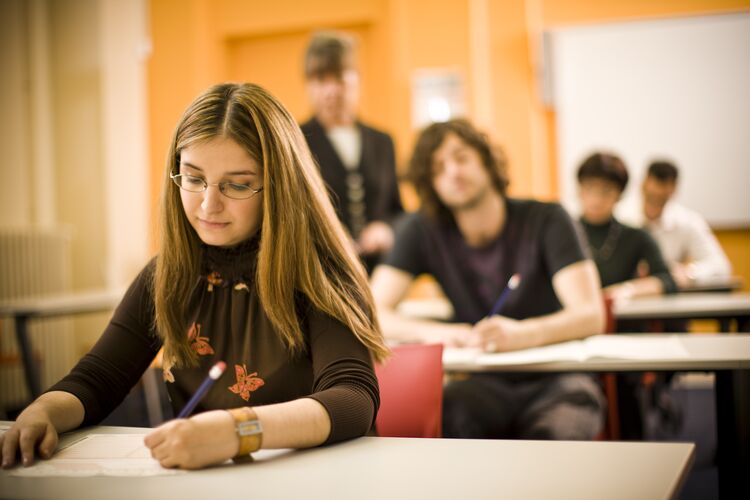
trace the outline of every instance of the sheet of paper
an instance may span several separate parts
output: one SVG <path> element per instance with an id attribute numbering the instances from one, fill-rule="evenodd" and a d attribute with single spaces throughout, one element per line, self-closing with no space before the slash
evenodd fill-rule
<path id="1" fill-rule="evenodd" d="M 646 335 L 641 335 L 636 338 L 630 337 L 623 337 L 616 335 L 602 335 L 587 338 L 583 341 L 583 345 L 587 359 L 600 358 L 629 359 L 684 359 L 689 358 L 689 353 L 677 335 L 665 337 L 650 337 Z"/>
<path id="2" fill-rule="evenodd" d="M 473 364 L 478 356 L 483 353 L 478 349 L 466 348 L 450 348 L 446 347 L 443 351 L 443 365 L 469 364 Z"/>
<path id="3" fill-rule="evenodd" d="M 586 355 L 580 341 L 570 341 L 540 347 L 501 353 L 483 354 L 477 357 L 477 364 L 484 365 L 515 365 L 544 363 L 558 361 L 583 361 Z"/>
<path id="4" fill-rule="evenodd" d="M 486 366 L 521 365 L 547 363 L 559 361 L 582 361 L 599 358 L 615 359 L 648 360 L 683 359 L 689 358 L 689 354 L 677 335 L 666 337 L 651 337 L 644 335 L 636 337 L 621 337 L 617 335 L 598 335 L 581 340 L 576 340 L 516 351 L 500 353 L 484 353 L 477 349 L 463 349 L 449 348 L 444 350 L 443 363 L 448 366 L 460 364 L 474 364 Z"/>
<path id="5" fill-rule="evenodd" d="M 58 451 L 51 459 L 38 461 L 31 467 L 16 467 L 8 472 L 16 476 L 86 476 L 103 475 L 114 476 L 146 476 L 180 474 L 186 471 L 164 468 L 150 456 L 149 450 L 144 446 L 142 434 L 91 434 Z"/>

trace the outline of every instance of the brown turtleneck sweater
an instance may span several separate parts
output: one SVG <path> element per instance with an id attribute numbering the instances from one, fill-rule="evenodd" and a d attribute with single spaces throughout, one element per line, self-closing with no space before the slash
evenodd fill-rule
<path id="1" fill-rule="evenodd" d="M 271 324 L 260 303 L 254 280 L 259 240 L 252 239 L 231 249 L 204 246 L 203 269 L 192 296 L 187 334 L 191 341 L 191 347 L 199 354 L 199 366 L 192 368 L 164 368 L 164 379 L 176 415 L 202 382 L 212 365 L 221 359 L 227 363 L 227 369 L 202 400 L 194 412 L 278 403 L 306 397 L 317 399 L 327 410 L 331 419 L 331 433 L 326 444 L 366 434 L 373 426 L 379 403 L 379 389 L 368 350 L 346 326 L 301 301 L 299 308 L 307 349 L 305 354 L 292 358 Z M 70 392 L 81 400 L 86 412 L 83 425 L 97 424 L 121 402 L 148 367 L 163 344 L 153 325 L 153 298 L 150 287 L 155 264 L 153 259 L 132 283 L 100 339 L 67 376 L 49 389 Z"/>

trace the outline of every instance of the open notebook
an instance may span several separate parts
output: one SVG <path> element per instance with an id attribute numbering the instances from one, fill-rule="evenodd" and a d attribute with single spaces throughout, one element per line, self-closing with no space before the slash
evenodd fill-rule
<path id="1" fill-rule="evenodd" d="M 581 340 L 570 341 L 517 351 L 487 354 L 477 349 L 461 349 L 449 348 L 444 350 L 443 361 L 445 365 L 468 363 L 480 365 L 513 365 L 547 363 L 559 361 L 583 361 L 591 359 L 630 359 L 634 360 L 645 359 L 663 359 L 667 360 L 688 358 L 689 354 L 677 335 L 669 336 L 650 337 L 646 335 L 634 337 L 620 337 L 616 335 L 597 335 Z"/>

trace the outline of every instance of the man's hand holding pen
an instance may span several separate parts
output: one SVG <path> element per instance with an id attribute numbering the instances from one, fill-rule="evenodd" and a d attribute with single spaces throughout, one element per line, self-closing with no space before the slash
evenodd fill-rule
<path id="1" fill-rule="evenodd" d="M 517 350 L 528 347 L 528 340 L 523 322 L 503 316 L 496 315 L 485 318 L 475 324 L 471 332 L 472 340 L 475 344 L 474 347 L 478 347 L 487 352 L 501 352 Z"/>

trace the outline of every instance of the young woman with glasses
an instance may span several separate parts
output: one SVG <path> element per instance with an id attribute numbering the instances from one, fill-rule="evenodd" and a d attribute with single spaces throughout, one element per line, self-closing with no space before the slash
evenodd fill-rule
<path id="1" fill-rule="evenodd" d="M 372 363 L 388 355 L 375 315 L 365 274 L 327 196 L 327 192 L 296 122 L 279 102 L 260 87 L 250 84 L 223 84 L 211 88 L 193 102 L 179 122 L 171 146 L 162 190 L 159 253 L 134 280 L 98 343 L 66 376 L 30 405 L 1 438 L 3 467 L 12 467 L 19 457 L 25 466 L 54 454 L 60 432 L 100 422 L 122 401 L 163 347 L 163 374 L 175 415 L 188 403 L 217 361 L 225 361 L 227 368 L 199 402 L 193 417 L 174 419 L 151 431 L 144 440 L 153 457 L 166 467 L 196 468 L 244 457 L 259 448 L 299 448 L 331 443 L 363 435 L 372 428 L 380 398 Z"/>

